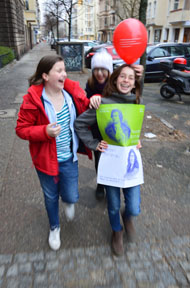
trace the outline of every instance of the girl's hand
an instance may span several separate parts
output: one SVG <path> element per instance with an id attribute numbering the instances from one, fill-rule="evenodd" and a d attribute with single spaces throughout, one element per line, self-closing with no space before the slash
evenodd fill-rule
<path id="1" fill-rule="evenodd" d="M 105 152 L 105 149 L 109 148 L 108 147 L 108 143 L 106 141 L 102 140 L 101 139 L 101 143 L 100 141 L 96 148 L 96 150 L 97 150 L 101 152 Z"/>
<path id="2" fill-rule="evenodd" d="M 61 127 L 59 124 L 58 126 L 56 122 L 54 123 L 48 124 L 46 128 L 46 130 L 47 134 L 51 137 L 56 137 L 60 134 L 61 128 Z"/>
<path id="3" fill-rule="evenodd" d="M 101 95 L 96 94 L 94 95 L 90 98 L 90 102 L 89 107 L 91 109 L 98 109 L 101 103 Z"/>
<path id="4" fill-rule="evenodd" d="M 141 142 L 140 139 L 136 147 L 138 149 L 142 148 Z"/>
<path id="5" fill-rule="evenodd" d="M 143 65 L 134 64 L 132 65 L 131 65 L 134 69 L 136 73 L 137 76 L 141 78 L 143 75 L 144 68 Z"/>

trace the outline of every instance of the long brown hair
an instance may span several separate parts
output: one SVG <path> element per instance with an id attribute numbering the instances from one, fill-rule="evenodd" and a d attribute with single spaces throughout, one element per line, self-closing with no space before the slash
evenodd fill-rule
<path id="1" fill-rule="evenodd" d="M 135 74 L 135 88 L 136 100 L 136 104 L 139 104 L 140 102 L 140 90 L 141 92 L 140 78 L 137 76 L 135 71 L 133 67 L 127 64 L 123 64 L 115 70 L 114 71 L 111 76 L 108 80 L 108 81 L 104 89 L 103 93 L 103 97 L 109 97 L 114 93 L 120 93 L 117 88 L 116 85 L 117 78 L 118 78 L 123 68 L 128 67 L 129 67 L 134 70 Z"/>
<path id="2" fill-rule="evenodd" d="M 92 90 L 96 88 L 96 83 L 97 81 L 95 77 L 93 71 L 92 74 L 90 78 L 89 78 L 87 82 L 90 88 L 91 90 L 92 88 Z M 110 77 L 110 73 L 107 69 L 108 73 L 108 76 L 106 80 L 106 83 Z"/>
<path id="3" fill-rule="evenodd" d="M 48 74 L 50 70 L 51 70 L 55 63 L 59 62 L 60 61 L 64 61 L 62 57 L 59 55 L 49 55 L 42 57 L 38 64 L 35 73 L 28 79 L 29 83 L 29 86 L 34 85 L 38 85 L 42 83 L 44 83 L 44 81 L 42 77 L 43 72 L 44 73 Z"/>

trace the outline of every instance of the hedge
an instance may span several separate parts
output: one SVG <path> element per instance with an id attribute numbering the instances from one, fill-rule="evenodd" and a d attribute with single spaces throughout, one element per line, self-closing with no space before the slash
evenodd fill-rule
<path id="1" fill-rule="evenodd" d="M 4 66 L 9 63 L 15 59 L 14 51 L 10 48 L 8 47 L 0 46 L 0 68 Z"/>

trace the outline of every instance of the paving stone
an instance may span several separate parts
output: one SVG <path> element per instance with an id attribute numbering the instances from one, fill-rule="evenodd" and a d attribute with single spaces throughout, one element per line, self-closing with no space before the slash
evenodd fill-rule
<path id="1" fill-rule="evenodd" d="M 75 269 L 75 265 L 73 259 L 70 259 L 70 261 L 64 264 L 63 265 L 62 271 L 65 272 L 69 272 L 67 271 L 74 270 Z"/>
<path id="2" fill-rule="evenodd" d="M 134 252 L 127 252 L 126 255 L 129 260 L 129 261 L 133 261 L 138 260 L 137 257 L 136 253 Z"/>
<path id="3" fill-rule="evenodd" d="M 0 279 L 2 279 L 4 275 L 5 270 L 5 266 L 3 265 L 1 266 L 0 267 Z"/>
<path id="4" fill-rule="evenodd" d="M 173 276 L 169 271 L 159 271 L 158 276 L 159 274 L 160 279 L 164 284 L 165 286 L 166 284 L 166 287 L 170 285 L 176 285 L 176 281 Z"/>
<path id="5" fill-rule="evenodd" d="M 70 250 L 63 250 L 65 251 L 61 251 L 59 254 L 59 259 L 65 261 L 63 260 L 68 260 L 66 259 L 70 258 L 71 253 Z"/>
<path id="6" fill-rule="evenodd" d="M 28 258 L 28 254 L 26 253 L 20 253 L 16 254 L 14 258 L 14 262 L 20 263 L 24 263 L 27 262 Z"/>
<path id="7" fill-rule="evenodd" d="M 51 271 L 57 269 L 59 266 L 59 260 L 55 260 L 53 261 L 48 261 L 46 266 L 46 270 L 49 271 Z"/>
<path id="8" fill-rule="evenodd" d="M 0 255 L 0 265 L 5 264 L 10 264 L 12 260 L 13 256 L 9 254 L 7 255 Z"/>
<path id="9" fill-rule="evenodd" d="M 188 285 L 187 280 L 187 279 L 184 275 L 179 269 L 178 271 L 176 271 L 174 272 L 175 278 L 180 285 L 187 286 Z"/>
<path id="10" fill-rule="evenodd" d="M 25 275 L 21 275 L 23 276 L 19 277 L 18 284 L 19 282 L 19 288 L 27 288 L 32 287 L 33 280 L 32 276 L 27 275 L 27 276 Z"/>
<path id="11" fill-rule="evenodd" d="M 18 274 L 18 265 L 16 264 L 14 264 L 8 268 L 7 273 L 7 277 L 13 276 L 17 276 Z"/>
<path id="12" fill-rule="evenodd" d="M 53 251 L 49 251 L 51 252 L 47 252 L 45 256 L 46 260 L 53 260 L 57 258 L 57 253 Z M 42 260 L 41 258 L 40 260 Z"/>
<path id="13" fill-rule="evenodd" d="M 181 261 L 179 262 L 181 266 L 184 270 L 186 272 L 190 272 L 190 262 L 185 261 Z"/>
<path id="14" fill-rule="evenodd" d="M 114 267 L 114 263 L 111 257 L 104 257 L 102 261 L 102 268 L 105 269 L 103 268 L 107 269 L 112 268 Z"/>
<path id="15" fill-rule="evenodd" d="M 38 285 L 46 285 L 47 287 L 48 283 L 48 275 L 45 273 L 37 273 L 39 274 L 35 274 L 34 282 L 34 286 L 38 287 Z"/>
<path id="16" fill-rule="evenodd" d="M 145 281 L 149 280 L 148 279 L 147 274 L 146 272 L 141 270 L 142 271 L 135 271 L 135 274 L 134 272 L 136 280 L 140 283 L 140 282 Z"/>
<path id="17" fill-rule="evenodd" d="M 27 273 L 27 274 L 32 272 L 32 264 L 30 263 L 26 263 L 24 264 L 20 264 L 19 267 L 19 273 L 23 273 L 21 274 Z"/>
<path id="18" fill-rule="evenodd" d="M 122 261 L 120 262 L 116 262 L 116 264 L 115 264 L 117 268 L 120 273 L 127 273 L 127 274 L 131 273 L 131 269 L 127 263 L 125 262 L 127 261 Z"/>
<path id="19" fill-rule="evenodd" d="M 36 261 L 43 261 L 44 259 L 44 254 L 42 250 L 41 252 L 37 253 L 38 252 L 34 253 L 31 253 L 28 255 L 29 259 L 29 261 L 33 261 L 31 262 Z"/>
<path id="20" fill-rule="evenodd" d="M 122 275 L 122 279 L 123 285 L 124 288 L 136 288 L 137 287 L 136 284 L 136 280 L 133 279 L 126 275 Z"/>
<path id="21" fill-rule="evenodd" d="M 9 278 L 11 279 L 7 279 L 6 284 L 6 288 L 18 288 L 19 286 L 19 282 L 17 278 Z"/>
<path id="22" fill-rule="evenodd" d="M 35 273 L 36 272 L 40 272 L 44 270 L 45 268 L 45 263 L 42 261 L 38 261 L 40 262 L 34 262 L 33 264 Z"/>

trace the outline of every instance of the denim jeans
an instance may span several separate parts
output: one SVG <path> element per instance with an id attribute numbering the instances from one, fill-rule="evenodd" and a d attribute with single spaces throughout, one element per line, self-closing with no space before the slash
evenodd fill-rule
<path id="1" fill-rule="evenodd" d="M 79 197 L 78 190 L 78 161 L 74 162 L 72 157 L 66 161 L 59 163 L 59 175 L 55 177 L 56 176 L 51 176 L 44 173 L 38 170 L 37 172 L 40 182 L 44 195 L 45 206 L 47 211 L 48 216 L 50 225 L 50 229 L 52 230 L 60 226 L 59 221 L 59 196 L 61 197 L 62 201 L 70 204 L 77 202 Z"/>
<path id="2" fill-rule="evenodd" d="M 120 223 L 120 188 L 105 185 L 107 201 L 109 220 L 113 231 L 118 231 L 122 230 L 122 227 Z M 125 209 L 124 214 L 125 218 L 130 218 L 131 216 L 135 216 L 139 215 L 140 211 L 140 201 L 141 203 L 140 194 L 140 185 L 132 187 L 122 189 L 123 191 L 125 202 Z"/>

